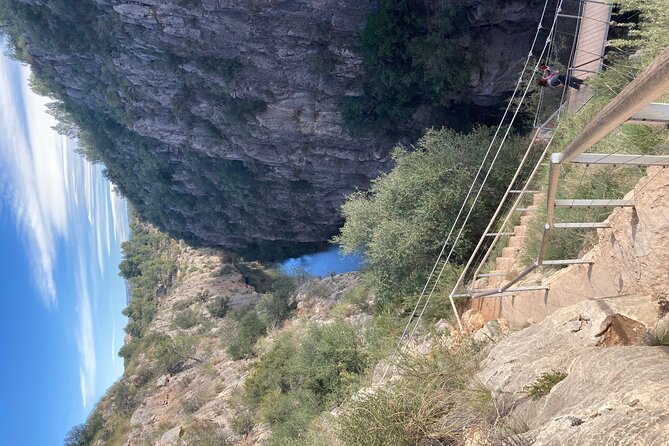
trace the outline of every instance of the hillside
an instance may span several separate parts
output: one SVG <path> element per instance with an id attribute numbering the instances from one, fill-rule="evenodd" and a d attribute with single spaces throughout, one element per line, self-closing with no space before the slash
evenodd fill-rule
<path id="1" fill-rule="evenodd" d="M 379 301 L 359 273 L 316 279 L 302 276 L 289 283 L 254 264 L 237 263 L 234 259 L 208 251 L 160 244 L 159 259 L 174 255 L 177 265 L 168 288 L 160 287 L 156 312 L 143 335 L 129 343 L 138 342 L 126 359 L 126 374 L 100 402 L 87 424 L 93 433 L 91 442 L 69 444 L 124 445 L 323 445 L 336 446 L 440 444 L 494 445 L 661 444 L 668 431 L 665 375 L 669 370 L 666 306 L 667 282 L 656 281 L 650 286 L 619 297 L 602 297 L 601 290 L 572 296 L 572 304 L 559 302 L 540 323 L 516 330 L 503 317 L 487 323 L 471 310 L 464 318 L 469 333 L 461 334 L 444 320 L 432 321 L 420 330 L 404 355 L 398 358 L 392 352 L 403 321 L 398 309 L 379 311 Z M 638 202 L 635 240 L 661 247 L 667 243 L 666 219 L 646 220 L 649 209 L 656 215 L 669 211 L 667 203 L 661 202 L 669 186 L 669 173 L 653 171 L 636 186 L 645 196 Z M 626 211 L 616 211 L 590 252 L 598 267 L 617 275 L 611 261 L 629 278 L 652 274 L 657 265 L 641 250 L 621 264 L 607 254 L 612 238 L 624 245 L 631 224 Z M 561 281 L 587 291 L 577 267 L 565 269 L 548 278 L 558 289 Z M 266 292 L 257 293 L 247 281 Z"/>
<path id="2" fill-rule="evenodd" d="M 164 240 L 155 245 L 150 257 L 135 264 L 143 271 L 153 267 L 156 259 L 172 258 L 174 267 L 169 283 L 158 286 L 152 298 L 156 308 L 149 320 L 144 319 L 142 330 L 126 336 L 126 344 L 121 350 L 126 366 L 123 378 L 108 390 L 85 425 L 72 430 L 67 445 L 99 444 L 128 445 L 147 444 L 200 446 L 231 444 L 255 444 L 268 438 L 270 430 L 258 407 L 252 403 L 245 381 L 263 364 L 262 355 L 271 352 L 274 344 L 282 339 L 311 336 L 315 333 L 337 335 L 337 346 L 324 339 L 314 342 L 324 348 L 323 354 L 334 354 L 346 346 L 339 342 L 355 341 L 357 335 L 345 327 L 359 327 L 365 330 L 372 326 L 371 317 L 350 304 L 342 306 L 340 301 L 361 282 L 354 274 L 319 280 L 306 278 L 287 280 L 255 264 L 239 264 L 232 258 L 205 250 L 196 250 L 176 243 L 167 249 Z M 342 332 L 317 331 L 326 322 L 333 323 L 333 308 L 340 303 L 338 319 Z M 158 236 L 154 229 L 144 226 L 142 231 L 135 231 L 129 246 L 142 244 L 147 235 Z M 317 373 L 326 373 L 329 366 L 334 380 L 345 370 L 337 371 L 337 365 L 321 364 L 326 368 Z M 129 308 L 137 308 L 147 296 L 136 293 Z M 133 331 L 134 321 L 138 320 L 137 312 L 133 310 L 127 332 Z M 360 349 L 361 361 L 367 361 L 362 344 L 351 344 L 351 348 Z M 260 295 L 247 281 L 266 292 Z M 264 334 L 268 337 L 256 345 L 256 340 Z M 314 407 L 315 413 L 308 415 L 307 422 L 319 412 Z M 322 409 L 333 404 L 324 402 Z M 356 372 L 362 375 L 366 367 Z"/>

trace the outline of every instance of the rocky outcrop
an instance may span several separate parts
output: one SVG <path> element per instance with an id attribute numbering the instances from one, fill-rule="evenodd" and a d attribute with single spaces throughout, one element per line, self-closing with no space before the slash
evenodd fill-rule
<path id="1" fill-rule="evenodd" d="M 245 376 L 253 363 L 245 360 L 237 361 L 231 359 L 225 351 L 227 344 L 221 341 L 229 340 L 233 336 L 234 328 L 228 318 L 217 318 L 210 315 L 209 304 L 221 297 L 228 298 L 231 309 L 247 306 L 256 302 L 260 296 L 253 288 L 246 284 L 241 274 L 221 255 L 214 255 L 198 250 L 185 248 L 179 257 L 179 269 L 174 286 L 161 298 L 158 310 L 149 327 L 149 336 L 188 339 L 194 343 L 190 358 L 178 372 L 156 375 L 158 370 L 153 355 L 148 352 L 139 352 L 120 383 L 132 386 L 142 395 L 141 403 L 127 415 L 129 421 L 121 437 L 131 445 L 148 442 L 162 446 L 193 444 L 194 431 L 201 428 L 198 423 L 214 426 L 227 436 L 234 437 L 231 426 L 236 411 L 233 396 L 241 390 Z M 189 312 L 195 315 L 194 326 L 184 329 L 175 324 L 175 320 L 182 312 Z M 123 413 L 125 408 L 113 406 L 109 408 L 117 416 Z M 154 377 L 143 384 L 141 375 L 149 372 Z M 104 398 L 101 404 L 105 406 L 109 397 Z"/>
<path id="2" fill-rule="evenodd" d="M 378 7 L 374 1 L 296 0 L 178 0 L 156 1 L 83 0 L 73 1 L 15 0 L 13 4 L 19 44 L 36 71 L 68 106 L 78 122 L 93 134 L 88 140 L 107 167 L 108 175 L 144 218 L 194 244 L 220 247 L 258 258 L 275 258 L 320 247 L 337 229 L 342 220 L 338 209 L 346 194 L 368 187 L 372 179 L 390 168 L 389 151 L 393 143 L 376 136 L 352 137 L 344 127 L 340 106 L 345 98 L 361 94 L 363 71 L 357 41 L 368 16 Z M 471 45 L 470 51 L 483 51 L 470 78 L 472 103 L 495 107 L 512 89 L 534 32 L 543 2 L 532 0 L 495 1 L 470 0 L 466 3 L 473 35 L 480 44 Z"/>
<path id="3" fill-rule="evenodd" d="M 602 334 L 608 330 L 615 319 L 635 322 L 618 328 L 624 331 L 625 327 L 634 333 L 637 326 L 650 327 L 657 321 L 658 305 L 647 296 L 629 296 L 585 301 L 557 311 L 539 323 L 511 335 L 494 345 L 480 367 L 479 379 L 490 389 L 498 407 L 504 407 L 511 411 L 511 416 L 526 426 L 520 437 L 537 445 L 602 445 L 611 444 L 660 445 L 669 434 L 669 386 L 665 378 L 669 370 L 669 351 L 666 347 L 624 346 L 604 347 L 601 342 Z M 549 394 L 536 400 L 529 398 L 528 389 L 543 373 L 562 372 L 567 374 L 566 378 L 554 385 Z"/>

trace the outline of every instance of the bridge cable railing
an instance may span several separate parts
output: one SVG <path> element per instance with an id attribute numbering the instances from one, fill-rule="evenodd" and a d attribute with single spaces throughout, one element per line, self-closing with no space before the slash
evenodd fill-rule
<path id="1" fill-rule="evenodd" d="M 439 254 L 437 259 L 420 294 L 403 332 L 398 341 L 397 348 L 403 352 L 412 339 L 416 329 L 427 307 L 446 265 L 450 260 L 453 250 L 452 248 L 444 260 L 444 255 L 457 225 L 465 209 L 470 202 L 470 198 L 493 146 L 499 135 L 514 102 L 515 97 L 519 91 L 527 72 L 530 61 L 534 56 L 534 49 L 541 33 L 544 28 L 543 23 L 550 0 L 546 0 L 530 51 L 526 59 L 513 93 L 479 168 L 471 184 L 467 194 Z M 468 213 L 452 246 L 456 245 L 483 187 L 494 165 L 500 150 L 507 138 L 514 121 L 527 94 L 528 88 L 526 88 L 513 114 L 501 143 L 489 167 Z M 550 29 L 549 36 L 553 34 L 556 18 L 563 0 L 559 0 L 556 4 L 555 13 Z M 539 61 L 543 57 L 548 41 L 543 47 Z M 420 315 L 414 320 L 417 313 L 422 304 Z M 431 284 L 433 284 L 427 297 L 426 293 Z M 382 379 L 384 379 L 388 370 L 387 366 Z M 538 63 L 531 72 L 534 73 L 538 67 Z M 415 322 L 412 330 L 410 326 Z M 439 269 L 439 274 L 434 274 Z"/>
<path id="2" fill-rule="evenodd" d="M 551 154 L 546 199 L 546 220 L 536 260 L 502 287 L 495 290 L 471 296 L 475 298 L 479 298 L 502 293 L 521 280 L 536 268 L 545 265 L 564 265 L 592 263 L 583 259 L 545 260 L 546 253 L 551 233 L 556 229 L 589 228 L 602 228 L 607 226 L 602 223 L 556 223 L 555 218 L 555 207 L 562 204 L 557 198 L 559 179 L 561 166 L 566 163 L 624 165 L 639 166 L 655 165 L 668 166 L 669 156 L 643 155 L 596 154 L 584 153 L 607 135 L 669 90 L 669 48 L 667 48 L 636 78 L 629 84 L 596 115 L 567 147 L 563 152 Z M 564 200 L 565 204 L 593 206 L 619 206 L 632 205 L 633 201 L 624 199 L 586 200 Z"/>
<path id="3" fill-rule="evenodd" d="M 441 274 L 437 275 L 435 274 L 441 263 L 447 264 L 450 259 L 451 251 L 444 261 L 444 255 L 449 245 L 456 227 L 466 208 L 469 203 L 472 194 L 487 160 L 511 110 L 515 98 L 519 91 L 527 72 L 527 70 L 542 29 L 544 29 L 543 23 L 550 0 L 546 0 L 544 6 L 540 20 L 529 52 L 518 80 L 515 86 L 514 91 L 497 128 L 475 176 L 464 199 L 447 237 L 438 256 L 415 305 L 403 332 L 400 337 L 397 344 L 397 348 L 401 348 L 402 343 L 410 329 L 418 310 L 422 306 L 421 315 L 426 307 L 425 298 L 427 291 L 434 282 L 435 286 L 438 281 Z M 430 295 L 435 290 L 433 286 Z M 509 129 L 512 124 L 513 119 L 509 125 Z M 488 173 L 492 166 L 488 167 Z M 442 268 L 439 272 L 444 272 Z M 560 5 L 560 1 L 556 4 Z M 558 8 L 556 5 L 556 13 Z M 514 117 L 517 113 L 517 108 Z"/>

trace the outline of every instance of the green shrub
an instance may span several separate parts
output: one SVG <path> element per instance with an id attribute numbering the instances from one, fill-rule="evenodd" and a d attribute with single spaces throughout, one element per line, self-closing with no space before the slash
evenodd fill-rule
<path id="1" fill-rule="evenodd" d="M 217 277 L 221 277 L 226 276 L 231 273 L 235 270 L 233 266 L 229 264 L 225 264 L 212 273 L 212 276 Z"/>
<path id="2" fill-rule="evenodd" d="M 225 317 L 230 307 L 230 298 L 226 296 L 216 296 L 213 300 L 207 307 L 212 317 L 221 318 Z"/>
<path id="3" fill-rule="evenodd" d="M 132 414 L 139 403 L 137 389 L 132 387 L 123 380 L 117 382 L 109 389 L 108 394 L 110 397 L 114 404 L 114 408 L 121 416 L 129 416 Z"/>
<path id="4" fill-rule="evenodd" d="M 268 104 L 264 101 L 259 99 L 243 98 L 234 98 L 230 97 L 224 101 L 226 113 L 227 116 L 236 121 L 242 122 L 251 117 L 251 118 L 260 113 L 266 110 Z"/>
<path id="5" fill-rule="evenodd" d="M 203 394 L 199 393 L 194 393 L 191 397 L 187 399 L 182 402 L 182 407 L 185 413 L 190 415 L 198 411 L 207 402 L 207 398 Z"/>
<path id="6" fill-rule="evenodd" d="M 204 303 L 211 297 L 211 293 L 207 290 L 203 290 L 198 292 L 197 292 L 195 297 L 195 301 L 202 303 Z"/>
<path id="7" fill-rule="evenodd" d="M 246 358 L 254 355 L 255 353 L 253 349 L 257 340 L 265 333 L 265 326 L 259 318 L 254 309 L 246 312 L 239 322 L 237 334 L 233 342 L 228 347 L 227 352 L 235 360 Z"/>
<path id="8" fill-rule="evenodd" d="M 464 35 L 472 39 L 464 3 L 460 1 L 442 2 L 419 2 L 412 0 L 382 0 L 378 12 L 369 17 L 361 39 L 365 73 L 364 95 L 348 99 L 344 104 L 343 113 L 347 123 L 352 130 L 356 131 L 373 129 L 394 136 L 407 131 L 420 131 L 424 128 L 449 122 L 454 125 L 467 122 L 467 113 L 453 113 L 452 108 L 464 98 L 469 86 L 470 58 L 477 45 L 465 44 Z M 421 107 L 428 108 L 427 118 L 415 123 L 417 112 Z"/>
<path id="9" fill-rule="evenodd" d="M 390 355 L 396 352 L 397 341 L 401 334 L 407 321 L 398 317 L 397 312 L 389 308 L 384 308 L 374 315 L 372 325 L 365 330 L 364 335 L 364 339 L 370 359 L 371 364 L 378 362 L 385 359 Z"/>
<path id="10" fill-rule="evenodd" d="M 669 318 L 664 318 L 659 321 L 653 328 L 645 331 L 642 336 L 641 340 L 643 344 L 650 346 L 669 346 Z"/>
<path id="11" fill-rule="evenodd" d="M 555 385 L 563 380 L 568 376 L 567 373 L 553 370 L 553 371 L 544 373 L 532 384 L 525 387 L 524 390 L 533 400 L 537 400 L 544 396 L 549 394 L 552 389 Z"/>
<path id="12" fill-rule="evenodd" d="M 642 48 L 643 50 L 641 57 L 646 64 L 669 45 L 669 36 L 666 31 L 669 27 L 669 17 L 664 0 L 621 0 L 615 3 L 620 6 L 621 10 L 632 12 L 638 11 L 639 20 L 637 25 L 632 25 L 629 34 L 626 38 L 614 40 L 610 42 L 612 46 L 630 50 L 633 51 L 638 48 Z"/>
<path id="13" fill-rule="evenodd" d="M 131 341 L 131 342 L 123 345 L 120 349 L 118 353 L 119 356 L 124 359 L 124 362 L 127 366 L 127 363 L 135 352 L 137 346 L 137 342 L 135 341 Z"/>
<path id="14" fill-rule="evenodd" d="M 290 391 L 297 381 L 298 372 L 295 361 L 298 350 L 299 340 L 294 332 L 283 332 L 275 339 L 271 349 L 262 355 L 245 381 L 245 399 L 253 406 L 259 405 L 264 396 L 275 389 L 285 392 Z"/>
<path id="15" fill-rule="evenodd" d="M 198 67 L 208 72 L 220 75 L 223 80 L 230 81 L 237 77 L 243 67 L 242 63 L 238 59 L 220 58 L 211 56 L 207 57 L 206 56 L 197 58 L 197 63 Z"/>
<path id="16" fill-rule="evenodd" d="M 193 336 L 177 335 L 174 339 L 167 336 L 160 338 L 155 343 L 154 358 L 158 363 L 159 368 L 165 372 L 170 374 L 174 374 L 182 371 L 184 366 L 189 359 L 200 361 L 192 356 L 195 354 L 197 340 Z"/>
<path id="17" fill-rule="evenodd" d="M 177 257 L 180 250 L 177 242 L 171 239 L 150 225 L 143 223 L 133 216 L 130 221 L 131 233 L 131 238 L 122 244 L 123 259 L 119 266 L 119 274 L 128 281 L 131 297 L 128 306 L 123 310 L 123 314 L 129 318 L 125 331 L 135 339 L 142 337 L 157 311 L 158 298 L 169 290 L 177 270 Z M 126 360 L 132 355 L 132 349 L 127 347 L 123 353 Z"/>
<path id="18" fill-rule="evenodd" d="M 180 312 L 175 316 L 173 324 L 176 327 L 183 329 L 189 329 L 195 326 L 200 323 L 200 314 L 194 310 L 190 309 L 187 309 Z"/>
<path id="19" fill-rule="evenodd" d="M 68 433 L 64 442 L 65 446 L 88 446 L 92 444 L 96 434 L 104 427 L 104 420 L 102 416 L 98 411 L 94 411 L 85 423 L 73 427 Z"/>
<path id="20" fill-rule="evenodd" d="M 305 433 L 314 417 L 322 410 L 332 408 L 353 392 L 361 383 L 368 364 L 368 356 L 363 346 L 363 341 L 354 327 L 344 323 L 334 323 L 323 326 L 312 325 L 304 333 L 286 332 L 279 335 L 269 350 L 261 356 L 245 382 L 245 400 L 252 407 L 258 410 L 261 420 L 270 423 L 273 433 L 269 444 L 282 445 L 297 441 Z"/>
<path id="21" fill-rule="evenodd" d="M 241 436 L 245 436 L 249 434 L 253 429 L 255 425 L 255 417 L 252 411 L 245 406 L 241 405 L 236 405 L 234 408 L 234 412 L 230 422 L 230 427 L 234 433 Z"/>
<path id="22" fill-rule="evenodd" d="M 358 379 L 364 372 L 367 366 L 367 354 L 362 345 L 362 341 L 354 326 L 343 323 L 333 323 L 321 326 L 311 326 L 302 340 L 297 358 L 297 366 L 300 371 L 301 387 L 310 391 L 322 402 L 329 400 L 339 402 L 346 395 L 350 385 Z"/>
<path id="23" fill-rule="evenodd" d="M 364 252 L 369 273 L 381 301 L 398 300 L 403 296 L 418 292 L 423 286 L 448 234 L 492 137 L 492 129 L 480 127 L 467 134 L 462 134 L 446 129 L 439 131 L 430 130 L 418 143 L 417 150 L 410 152 L 400 147 L 393 154 L 397 166 L 390 172 L 375 179 L 369 192 L 357 192 L 349 196 L 341 208 L 346 221 L 334 242 L 340 244 L 346 253 Z M 453 263 L 462 262 L 478 240 L 492 211 L 498 204 L 500 193 L 508 184 L 522 149 L 520 138 L 510 138 L 500 160 L 482 192 L 451 259 Z"/>
<path id="24" fill-rule="evenodd" d="M 225 433 L 224 428 L 213 422 L 203 421 L 199 421 L 185 429 L 184 438 L 187 442 L 187 444 L 197 446 L 231 446 L 235 444 Z"/>
<path id="25" fill-rule="evenodd" d="M 256 310 L 258 317 L 264 326 L 268 329 L 274 328 L 288 316 L 290 309 L 286 298 L 277 293 L 270 293 L 262 295 L 256 306 Z"/>
<path id="26" fill-rule="evenodd" d="M 269 423 L 272 427 L 272 434 L 267 442 L 268 446 L 274 446 L 294 444 L 303 436 L 313 419 L 320 411 L 315 397 L 307 391 L 299 390 L 287 393 L 283 393 L 276 389 L 264 396 L 260 409 L 261 419 Z"/>
<path id="27" fill-rule="evenodd" d="M 175 311 L 180 311 L 184 310 L 194 303 L 189 300 L 180 300 L 172 305 L 172 310 Z"/>

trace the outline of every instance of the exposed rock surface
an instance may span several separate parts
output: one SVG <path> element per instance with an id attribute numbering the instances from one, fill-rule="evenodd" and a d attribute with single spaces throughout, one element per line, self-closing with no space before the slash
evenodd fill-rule
<path id="1" fill-rule="evenodd" d="M 647 296 L 627 296 L 586 301 L 557 311 L 539 323 L 511 335 L 494 345 L 482 365 L 479 377 L 492 392 L 500 407 L 512 408 L 513 416 L 527 424 L 529 430 L 521 436 L 542 446 L 573 445 L 661 445 L 669 436 L 669 383 L 665 380 L 669 370 L 669 348 L 661 347 L 633 346 L 599 347 L 602 326 L 608 326 L 614 314 L 619 319 L 623 317 L 647 328 L 657 321 L 658 305 Z M 554 371 L 566 372 L 568 376 L 554 386 L 548 395 L 535 401 L 530 399 L 526 391 L 542 374 Z"/>
<path id="2" fill-rule="evenodd" d="M 294 295 L 293 302 L 297 309 L 297 313 L 306 316 L 311 320 L 322 321 L 328 318 L 331 310 L 349 292 L 355 288 L 360 282 L 360 275 L 357 273 L 346 273 L 348 274 L 335 275 L 321 279 L 316 278 L 305 283 L 298 287 Z M 363 305 L 368 304 L 366 301 L 358 304 Z"/>
<path id="3" fill-rule="evenodd" d="M 198 421 L 205 421 L 222 427 L 224 432 L 233 437 L 230 428 L 235 408 L 232 397 L 240 387 L 253 362 L 232 360 L 225 351 L 227 344 L 221 341 L 229 340 L 233 331 L 230 320 L 211 317 L 206 306 L 218 296 L 228 297 L 232 308 L 253 303 L 261 296 L 246 283 L 241 274 L 229 264 L 225 263 L 225 256 L 209 254 L 200 250 L 185 248 L 180 255 L 176 282 L 167 294 L 161 298 L 159 309 L 149 327 L 150 333 L 160 336 L 166 335 L 172 338 L 179 336 L 189 336 L 198 341 L 191 356 L 195 358 L 186 363 L 182 371 L 174 374 L 164 374 L 146 384 L 145 396 L 142 402 L 129 416 L 129 426 L 123 437 L 131 444 L 153 444 L 164 446 L 192 444 L 181 437 L 190 438 Z M 191 311 L 198 315 L 197 324 L 187 329 L 178 328 L 174 323 L 175 318 L 181 311 Z M 139 358 L 139 370 L 156 367 L 149 354 Z M 127 382 L 138 378 L 130 376 L 122 379 Z"/>
<path id="4" fill-rule="evenodd" d="M 259 0 L 75 1 L 17 0 L 15 8 L 28 26 L 17 23 L 36 71 L 65 99 L 86 127 L 98 133 L 93 141 L 113 181 L 148 221 L 192 243 L 221 247 L 255 257 L 269 258 L 316 248 L 334 234 L 341 220 L 338 209 L 345 195 L 370 185 L 370 180 L 390 168 L 389 151 L 393 143 L 372 136 L 353 138 L 344 128 L 340 107 L 344 98 L 361 94 L 362 68 L 356 39 L 377 2 L 346 0 Z M 536 28 L 543 2 L 532 0 L 470 0 L 466 3 L 473 32 L 484 54 L 475 58 L 482 63 L 471 76 L 471 100 L 478 105 L 496 105 L 512 90 Z"/>
<path id="5" fill-rule="evenodd" d="M 178 256 L 178 271 L 172 283 L 159 298 L 158 309 L 148 326 L 146 335 L 135 342 L 139 342 L 123 377 L 105 396 L 96 410 L 105 417 L 105 429 L 113 429 L 114 440 L 100 443 L 117 445 L 198 446 L 205 444 L 230 444 L 249 445 L 262 444 L 269 434 L 269 428 L 264 424 L 258 424 L 256 417 L 241 403 L 244 381 L 255 364 L 255 357 L 235 360 L 226 351 L 236 337 L 238 320 L 233 314 L 262 298 L 240 272 L 259 274 L 257 269 L 232 265 L 230 256 L 213 253 L 207 249 L 192 249 L 181 244 Z M 296 314 L 274 329 L 255 346 L 259 354 L 272 346 L 278 334 L 285 330 L 301 330 L 313 323 L 323 324 L 333 322 L 332 309 L 360 282 L 357 274 L 333 275 L 324 279 L 303 278 L 303 282 L 292 294 L 292 303 L 300 307 Z M 184 364 L 174 371 L 166 370 L 155 354 L 164 339 L 193 343 Z M 369 322 L 356 303 L 350 303 L 343 317 L 357 326 Z M 215 317 L 210 310 L 219 297 L 229 298 L 229 309 L 224 317 Z M 189 313 L 193 315 L 193 323 L 186 326 L 177 322 L 179 317 Z"/>

